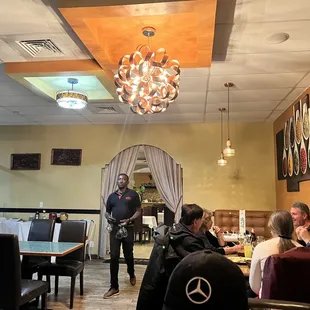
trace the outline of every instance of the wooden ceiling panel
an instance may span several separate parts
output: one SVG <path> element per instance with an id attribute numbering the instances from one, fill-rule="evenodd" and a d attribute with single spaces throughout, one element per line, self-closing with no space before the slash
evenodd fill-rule
<path id="1" fill-rule="evenodd" d="M 148 26 L 154 27 L 156 31 L 156 36 L 150 39 L 150 45 L 153 50 L 164 47 L 171 59 L 178 59 L 182 68 L 207 67 L 211 65 L 215 18 L 216 0 L 200 0 L 194 1 L 163 2 L 159 3 L 111 6 L 83 7 L 60 8 L 60 11 L 92 54 L 101 67 L 107 69 L 115 69 L 121 57 L 134 51 L 139 44 L 148 44 L 148 39 L 142 35 L 142 28 Z"/>

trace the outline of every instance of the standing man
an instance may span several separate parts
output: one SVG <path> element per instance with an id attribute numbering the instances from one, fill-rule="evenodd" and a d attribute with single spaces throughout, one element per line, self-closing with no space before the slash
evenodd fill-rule
<path id="1" fill-rule="evenodd" d="M 302 227 L 306 228 L 310 226 L 310 217 L 309 208 L 306 203 L 301 202 L 297 202 L 292 205 L 291 210 L 290 212 L 292 217 L 294 226 L 297 227 Z M 296 230 L 297 237 L 298 241 L 301 245 L 305 246 L 306 244 L 299 235 L 299 230 Z"/>
<path id="2" fill-rule="evenodd" d="M 139 195 L 133 190 L 128 188 L 129 179 L 128 175 L 122 173 L 118 175 L 117 185 L 119 189 L 108 197 L 105 217 L 110 221 L 111 217 L 115 219 L 112 225 L 112 230 L 110 233 L 110 253 L 111 257 L 110 268 L 110 289 L 104 294 L 104 298 L 107 299 L 119 294 L 118 274 L 119 268 L 120 246 L 122 245 L 124 255 L 127 266 L 127 271 L 129 275 L 131 285 L 136 285 L 136 278 L 134 268 L 133 246 L 134 242 L 134 230 L 133 221 L 141 215 L 141 204 Z M 128 236 L 121 239 L 116 238 L 116 235 L 119 228 L 118 224 L 126 222 L 126 228 L 128 232 Z"/>

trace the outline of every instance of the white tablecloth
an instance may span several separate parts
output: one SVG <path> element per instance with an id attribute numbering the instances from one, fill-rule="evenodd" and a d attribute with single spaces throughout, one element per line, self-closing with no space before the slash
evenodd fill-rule
<path id="1" fill-rule="evenodd" d="M 30 221 L 26 222 L 18 222 L 8 220 L 4 222 L 0 222 L 0 233 L 9 234 L 14 234 L 18 236 L 19 241 L 27 241 L 31 223 Z M 55 226 L 53 238 L 53 241 L 56 242 L 58 241 L 59 233 L 61 224 L 57 223 L 56 222 Z"/>
<path id="2" fill-rule="evenodd" d="M 151 229 L 157 227 L 157 223 L 156 218 L 155 216 L 143 216 L 143 224 L 144 224 L 148 225 Z"/>
<path id="3" fill-rule="evenodd" d="M 223 237 L 224 235 L 224 240 L 227 242 L 237 242 L 238 240 L 238 234 L 224 234 Z"/>
<path id="4" fill-rule="evenodd" d="M 164 212 L 158 212 L 158 223 L 164 223 Z"/>

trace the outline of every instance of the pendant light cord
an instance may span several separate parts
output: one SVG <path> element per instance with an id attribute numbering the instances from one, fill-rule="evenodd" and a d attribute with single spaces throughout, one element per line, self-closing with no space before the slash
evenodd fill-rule
<path id="1" fill-rule="evenodd" d="M 222 115 L 223 115 L 223 111 L 221 110 L 221 140 L 220 151 L 222 154 L 223 150 L 222 148 L 223 144 L 223 119 L 222 121 L 223 116 Z"/>
<path id="2" fill-rule="evenodd" d="M 230 87 L 228 83 L 228 141 L 230 138 Z"/>

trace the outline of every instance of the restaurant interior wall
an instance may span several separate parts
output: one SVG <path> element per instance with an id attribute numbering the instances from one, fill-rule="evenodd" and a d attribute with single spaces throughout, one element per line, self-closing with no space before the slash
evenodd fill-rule
<path id="1" fill-rule="evenodd" d="M 220 125 L 215 124 L 175 124 L 137 125 L 49 126 L 0 126 L 0 206 L 11 208 L 37 208 L 40 202 L 44 202 L 44 208 L 89 209 L 100 210 L 101 171 L 105 164 L 109 163 L 116 154 L 127 147 L 137 144 L 149 144 L 160 148 L 169 153 L 183 167 L 184 202 L 195 203 L 212 210 L 219 209 L 236 209 L 269 210 L 275 209 L 275 170 L 273 152 L 273 132 L 271 123 L 240 123 L 232 124 L 232 137 L 237 156 L 229 159 L 227 167 L 218 167 L 217 162 L 220 147 L 219 142 Z M 82 148 L 82 166 L 59 166 L 51 165 L 51 148 Z M 37 171 L 10 171 L 10 157 L 11 153 L 41 153 L 41 169 Z M 91 218 L 96 220 L 95 247 L 93 253 L 97 253 L 99 215 L 69 214 L 69 218 Z"/>
<path id="2" fill-rule="evenodd" d="M 306 203 L 310 206 L 310 181 L 304 181 L 299 183 L 299 191 L 293 192 L 288 192 L 287 187 L 286 180 L 278 180 L 277 175 L 277 171 L 275 168 L 276 197 L 276 203 L 277 209 L 283 209 L 290 210 L 292 204 L 297 201 L 301 201 Z M 299 100 L 303 98 L 308 94 L 310 94 L 310 86 L 296 99 L 288 109 L 284 112 L 280 116 L 274 123 L 274 152 L 275 164 L 276 162 L 276 134 L 283 128 L 284 124 L 293 114 L 293 107 Z"/>

